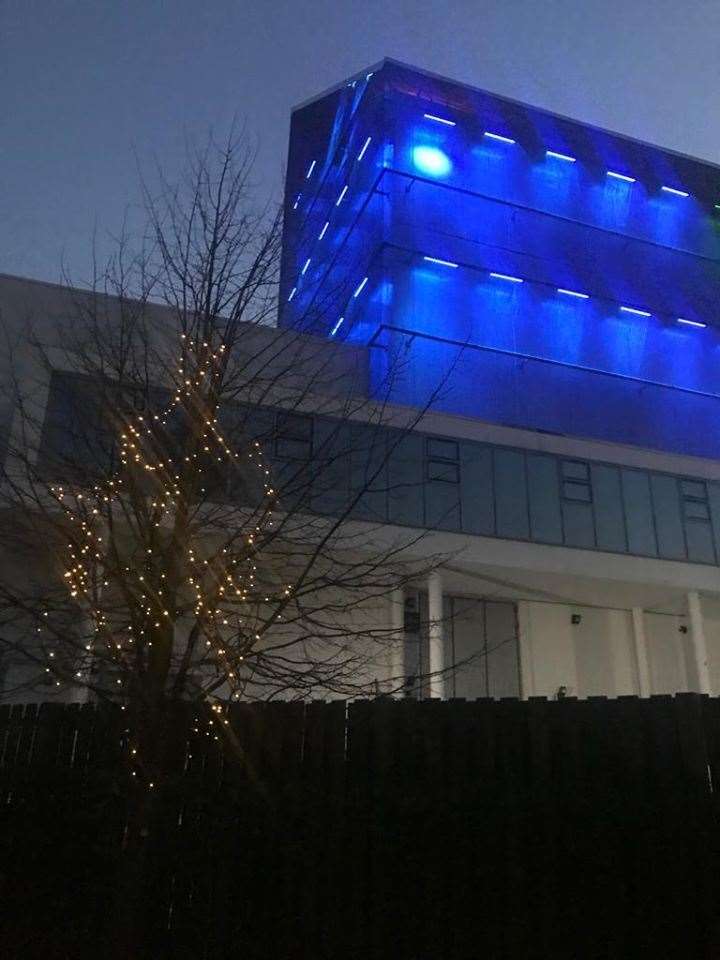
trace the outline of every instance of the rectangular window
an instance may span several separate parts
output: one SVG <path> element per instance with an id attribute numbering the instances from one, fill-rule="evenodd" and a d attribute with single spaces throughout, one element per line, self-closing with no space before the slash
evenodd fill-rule
<path id="1" fill-rule="evenodd" d="M 682 480 L 680 485 L 684 516 L 685 520 L 698 521 L 709 523 L 710 517 L 706 484 L 701 481 L 692 481 Z"/>
<path id="2" fill-rule="evenodd" d="M 293 414 L 278 413 L 276 417 L 275 432 L 275 456 L 280 459 L 293 460 L 309 460 L 312 455 L 313 427 L 313 419 L 309 416 Z"/>
<path id="3" fill-rule="evenodd" d="M 434 438 L 426 438 L 426 480 L 431 481 L 437 481 L 454 484 L 459 484 L 460 480 L 459 457 L 459 447 L 457 441 Z"/>
<path id="4" fill-rule="evenodd" d="M 592 503 L 592 490 L 589 465 L 580 461 L 562 460 L 560 464 L 562 497 L 567 500 L 577 502 Z"/>

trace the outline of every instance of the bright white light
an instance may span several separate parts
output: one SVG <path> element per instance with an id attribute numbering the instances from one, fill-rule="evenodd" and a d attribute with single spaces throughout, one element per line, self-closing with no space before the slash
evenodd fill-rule
<path id="1" fill-rule="evenodd" d="M 495 272 L 491 272 L 489 275 L 493 278 L 520 284 L 524 282 L 524 280 L 520 278 Z"/>
<path id="2" fill-rule="evenodd" d="M 680 324 L 686 325 L 698 328 L 706 328 L 707 324 L 702 322 L 690 320 L 682 318 L 677 318 L 676 322 Z"/>
<path id="3" fill-rule="evenodd" d="M 572 156 L 561 153 L 551 150 L 546 150 L 546 156 L 567 162 L 572 163 L 576 163 L 576 158 Z"/>
<path id="4" fill-rule="evenodd" d="M 298 208 L 302 195 L 300 192 L 297 196 L 293 205 L 293 210 L 295 210 Z"/>
<path id="5" fill-rule="evenodd" d="M 500 142 L 508 144 L 514 144 L 517 142 L 515 140 L 509 137 L 488 131 L 484 131 L 484 136 L 490 139 Z"/>
<path id="6" fill-rule="evenodd" d="M 429 256 L 424 256 L 423 259 L 428 262 L 452 268 L 457 268 L 458 264 L 454 262 L 449 261 L 442 259 Z"/>
<path id="7" fill-rule="evenodd" d="M 288 302 L 291 302 L 297 291 L 297 287 L 293 287 L 290 294 L 288 298 Z"/>
<path id="8" fill-rule="evenodd" d="M 368 281 L 368 277 L 366 275 L 360 283 L 356 289 L 353 295 L 354 299 L 358 297 L 364 288 Z"/>
<path id="9" fill-rule="evenodd" d="M 370 80 L 374 74 L 375 73 L 371 72 L 366 75 L 366 82 Z"/>
<path id="10" fill-rule="evenodd" d="M 575 291 L 565 288 L 557 288 L 557 292 L 564 295 L 581 299 L 589 299 L 589 295 L 581 292 Z"/>
<path id="11" fill-rule="evenodd" d="M 368 136 L 357 158 L 358 161 L 362 160 L 367 150 L 370 143 L 371 143 L 372 137 Z"/>
<path id="12" fill-rule="evenodd" d="M 443 151 L 436 147 L 423 145 L 414 147 L 412 155 L 414 166 L 423 173 L 435 177 L 443 177 L 448 175 L 452 169 L 452 164 L 448 156 Z"/>
<path id="13" fill-rule="evenodd" d="M 336 206 L 339 206 L 343 200 L 348 190 L 348 185 L 345 185 L 343 188 L 336 201 Z"/>
<path id="14" fill-rule="evenodd" d="M 310 165 L 308 170 L 306 174 L 306 179 L 309 179 L 311 177 L 317 162 L 316 160 L 313 160 Z"/>
<path id="15" fill-rule="evenodd" d="M 678 189 L 667 186 L 662 186 L 661 190 L 667 193 L 685 198 L 689 197 L 689 193 Z"/>
<path id="16" fill-rule="evenodd" d="M 306 272 L 311 262 L 311 258 L 308 258 L 305 263 L 301 271 L 301 276 L 305 275 Z"/>
<path id="17" fill-rule="evenodd" d="M 646 317 L 650 317 L 652 316 L 651 312 L 627 306 L 620 306 L 620 311 L 631 314 Z"/>
<path id="18" fill-rule="evenodd" d="M 324 224 L 324 225 L 318 237 L 318 240 L 322 240 L 329 227 L 329 221 Z"/>
<path id="19" fill-rule="evenodd" d="M 335 335 L 340 327 L 344 321 L 344 317 L 340 317 L 339 319 L 333 328 L 330 333 L 330 336 L 335 336 Z"/>
<path id="20" fill-rule="evenodd" d="M 614 179 L 629 183 L 635 183 L 636 179 L 630 176 L 615 171 L 607 170 L 607 176 Z"/>
<path id="21" fill-rule="evenodd" d="M 449 126 L 455 126 L 457 122 L 435 115 L 425 113 L 423 118 Z"/>

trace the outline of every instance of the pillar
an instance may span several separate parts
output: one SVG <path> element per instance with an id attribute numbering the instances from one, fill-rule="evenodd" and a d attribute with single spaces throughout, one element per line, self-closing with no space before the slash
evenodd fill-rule
<path id="1" fill-rule="evenodd" d="M 394 696 L 402 696 L 406 676 L 405 657 L 404 610 L 404 588 L 400 587 L 393 590 L 390 596 L 390 623 L 391 627 L 390 666 L 390 681 L 389 685 L 390 691 Z"/>
<path id="2" fill-rule="evenodd" d="M 428 629 L 429 643 L 429 671 L 431 675 L 429 682 L 430 695 L 435 697 L 444 698 L 445 678 L 442 672 L 445 668 L 444 631 L 443 621 L 444 617 L 443 604 L 442 579 L 439 571 L 433 571 L 428 578 L 428 607 L 429 625 Z"/>
<path id="3" fill-rule="evenodd" d="M 702 694 L 710 694 L 711 690 L 707 651 L 701 603 L 698 591 L 690 591 L 687 595 L 688 612 L 690 621 L 692 646 L 698 684 L 697 691 Z"/>
<path id="4" fill-rule="evenodd" d="M 639 607 L 632 607 L 632 619 L 634 642 L 638 679 L 638 692 L 640 697 L 647 697 L 651 695 L 651 685 L 644 620 L 644 610 Z"/>

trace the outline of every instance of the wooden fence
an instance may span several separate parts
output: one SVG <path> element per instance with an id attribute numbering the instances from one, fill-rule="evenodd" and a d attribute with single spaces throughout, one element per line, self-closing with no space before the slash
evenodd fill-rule
<path id="1" fill-rule="evenodd" d="M 211 958 L 391 958 L 397 960 L 469 960 L 477 958 L 713 958 L 720 955 L 720 807 L 713 783 L 720 783 L 720 700 L 688 694 L 671 697 L 568 700 L 332 703 L 233 705 L 228 718 L 242 753 L 188 709 L 175 716 L 177 770 L 149 839 L 150 856 L 142 881 L 142 957 L 203 960 Z M 87 705 L 0 707 L 0 956 L 49 960 L 104 956 L 105 921 L 112 903 L 128 800 L 136 786 L 123 772 L 123 711 Z"/>

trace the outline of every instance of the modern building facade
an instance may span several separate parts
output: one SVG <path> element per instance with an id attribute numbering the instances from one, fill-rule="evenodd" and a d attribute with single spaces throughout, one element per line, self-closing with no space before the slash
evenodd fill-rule
<path id="1" fill-rule="evenodd" d="M 467 697 L 659 694 L 690 690 L 720 694 L 720 233 L 720 168 L 504 99 L 388 60 L 295 110 L 291 120 L 279 321 L 281 332 L 313 339 L 339 386 L 351 377 L 367 404 L 339 430 L 328 405 L 308 402 L 269 454 L 279 472 L 288 461 L 318 462 L 328 435 L 337 449 L 313 507 L 328 514 L 350 496 L 374 444 L 388 444 L 377 488 L 362 498 L 358 521 L 423 534 L 417 549 L 444 553 L 448 561 L 427 580 L 394 595 L 380 614 L 400 639 L 389 661 L 376 664 L 377 690 L 387 689 L 390 677 L 405 676 L 407 694 Z M 0 309 L 11 325 L 40 317 L 51 340 L 53 316 L 67 315 L 67 299 L 60 287 L 0 277 Z M 392 417 L 418 419 L 414 429 L 393 446 L 391 428 L 368 444 L 362 419 L 375 401 Z M 54 381 L 72 371 L 32 371 L 47 414 L 37 456 L 52 439 Z M 271 426 L 278 411 L 269 403 L 256 416 Z M 3 410 L 3 430 L 13 430 L 13 410 Z M 438 679 L 417 683 L 430 670 Z"/>
<path id="2" fill-rule="evenodd" d="M 463 597 L 467 610 L 446 629 L 457 636 L 436 640 L 436 664 L 480 642 L 489 645 L 485 670 L 447 692 L 512 692 L 514 663 L 503 642 L 516 623 L 518 687 L 522 695 L 661 693 L 688 690 L 717 691 L 720 684 L 720 382 L 717 359 L 720 342 L 720 168 L 386 60 L 295 110 L 291 120 L 280 324 L 366 349 L 370 393 L 407 408 L 430 405 L 399 473 L 423 482 L 386 503 L 386 521 L 441 531 L 459 549 L 457 564 L 408 604 L 407 625 L 415 622 L 414 607 L 428 605 L 431 624 Z M 488 632 L 488 603 L 510 604 L 491 613 L 504 624 Z"/>

